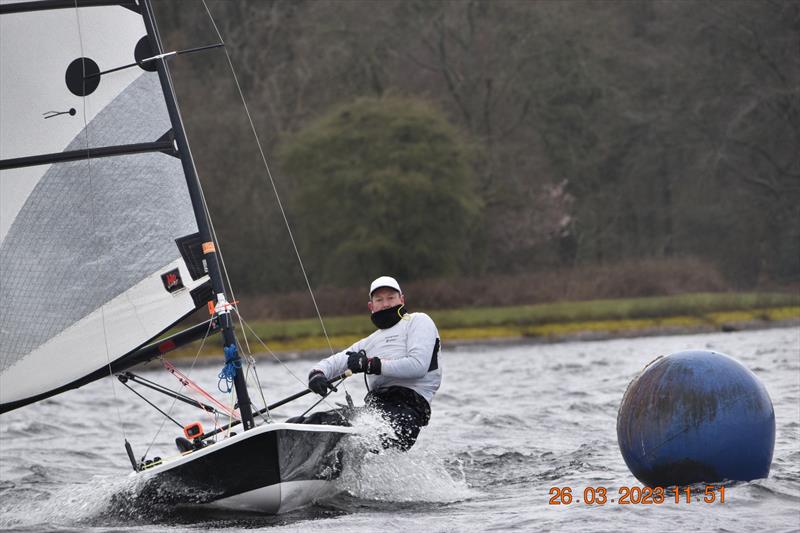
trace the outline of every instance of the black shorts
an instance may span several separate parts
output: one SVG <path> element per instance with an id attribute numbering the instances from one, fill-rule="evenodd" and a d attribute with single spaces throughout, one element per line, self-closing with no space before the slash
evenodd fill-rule
<path id="1" fill-rule="evenodd" d="M 373 409 L 381 413 L 394 429 L 395 435 L 382 435 L 381 439 L 384 448 L 395 448 L 406 451 L 414 445 L 419 434 L 421 427 L 427 425 L 430 419 L 431 411 L 428 403 L 423 397 L 413 390 L 402 386 L 391 386 L 370 391 L 365 398 L 366 408 Z M 347 408 L 335 410 L 313 413 L 301 421 L 293 418 L 288 421 L 312 424 L 350 425 L 349 419 L 359 411 Z"/>

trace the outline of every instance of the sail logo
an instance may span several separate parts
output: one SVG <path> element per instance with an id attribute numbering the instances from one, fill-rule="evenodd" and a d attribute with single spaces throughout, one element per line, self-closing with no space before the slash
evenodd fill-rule
<path id="1" fill-rule="evenodd" d="M 161 275 L 162 281 L 166 290 L 171 293 L 183 288 L 184 286 L 178 268 L 175 269 Z"/>

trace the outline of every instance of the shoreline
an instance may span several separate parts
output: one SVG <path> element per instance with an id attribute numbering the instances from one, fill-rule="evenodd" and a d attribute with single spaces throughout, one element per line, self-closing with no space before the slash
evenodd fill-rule
<path id="1" fill-rule="evenodd" d="M 708 333 L 732 333 L 742 331 L 752 331 L 795 327 L 800 328 L 800 318 L 795 319 L 776 321 L 753 321 L 731 324 L 721 328 L 709 325 L 693 327 L 679 327 L 675 326 L 613 331 L 580 331 L 570 334 L 541 338 L 524 336 L 483 339 L 462 339 L 449 342 L 448 345 L 459 348 L 485 345 L 489 346 L 539 344 L 551 344 L 573 342 L 587 342 L 631 338 L 641 338 L 661 336 L 675 336 Z"/>
<path id="2" fill-rule="evenodd" d="M 705 333 L 727 333 L 771 329 L 800 327 L 800 315 L 787 319 L 775 320 L 755 319 L 725 322 L 718 324 L 707 322 L 692 324 L 670 324 L 670 319 L 664 319 L 662 324 L 645 327 L 636 327 L 635 321 L 604 321 L 605 328 L 597 328 L 596 324 L 580 323 L 559 324 L 559 326 L 569 326 L 565 332 L 542 335 L 521 334 L 511 335 L 461 337 L 456 336 L 448 337 L 447 331 L 452 335 L 456 330 L 440 330 L 444 349 L 456 351 L 484 346 L 505 346 L 551 344 L 570 342 L 586 342 L 630 338 L 687 335 Z M 282 361 L 318 360 L 331 354 L 330 350 L 317 346 L 306 348 L 272 349 L 272 353 Z M 211 365 L 219 363 L 214 353 L 200 353 L 196 364 Z M 267 351 L 261 350 L 251 354 L 257 362 L 274 361 L 274 357 Z M 181 353 L 173 355 L 171 359 L 183 361 L 194 358 L 194 354 Z M 303 341 L 316 341 L 325 346 L 324 336 Z M 342 349 L 352 343 L 342 344 L 334 344 L 334 349 Z M 472 332 L 481 331 L 481 328 L 470 328 Z M 484 331 L 493 329 L 485 327 Z"/>

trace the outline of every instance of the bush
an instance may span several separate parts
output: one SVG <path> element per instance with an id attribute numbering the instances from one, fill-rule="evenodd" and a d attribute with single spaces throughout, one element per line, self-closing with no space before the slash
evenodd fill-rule
<path id="1" fill-rule="evenodd" d="M 439 111 L 420 101 L 386 97 L 379 99 L 361 99 L 338 108 L 305 128 L 279 151 L 282 170 L 291 178 L 290 205 L 298 242 L 309 272 L 316 283 L 339 285 L 356 284 L 390 272 L 405 280 L 458 274 L 471 243 L 481 210 L 465 142 Z"/>

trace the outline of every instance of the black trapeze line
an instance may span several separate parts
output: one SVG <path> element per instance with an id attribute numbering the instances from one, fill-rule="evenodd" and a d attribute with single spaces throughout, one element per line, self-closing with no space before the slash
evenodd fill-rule
<path id="1" fill-rule="evenodd" d="M 308 394 L 312 392 L 309 388 L 305 390 L 294 394 L 288 397 L 267 406 L 266 407 L 255 412 L 254 415 L 261 415 Z M 217 428 L 214 430 L 206 433 L 199 438 L 203 440 L 212 437 L 237 425 L 241 424 L 241 420 L 234 420 L 233 422 Z M 328 380 L 328 384 L 336 386 L 341 383 L 347 376 L 344 374 Z"/>
<path id="2" fill-rule="evenodd" d="M 138 392 L 127 384 L 120 376 L 120 382 L 135 394 L 158 411 L 167 418 L 180 427 L 183 428 L 183 425 L 178 422 L 173 418 Z"/>
<path id="3" fill-rule="evenodd" d="M 154 152 L 159 152 L 178 157 L 172 141 L 158 141 L 149 143 L 141 143 L 77 150 L 0 160 L 0 170 L 10 169 L 48 164 L 82 160 L 89 158 L 96 158 Z"/>
<path id="4" fill-rule="evenodd" d="M 216 43 L 214 44 L 198 47 L 165 53 L 165 54 L 144 59 L 144 60 L 125 65 L 100 72 L 91 74 L 82 78 L 85 80 L 102 76 L 102 75 L 137 66 L 141 66 L 159 59 L 168 57 L 172 55 L 179 55 L 201 51 L 215 48 L 224 47 L 224 43 Z"/>
<path id="5" fill-rule="evenodd" d="M 61 9 L 72 8 L 76 8 L 76 0 L 39 0 L 0 5 L 0 15 L 6 14 Z M 135 12 L 140 13 L 141 9 L 135 0 L 78 0 L 77 5 L 78 8 L 91 7 L 118 6 L 126 8 Z"/>
<path id="6" fill-rule="evenodd" d="M 222 416 L 225 415 L 213 407 L 192 398 L 171 390 L 157 383 L 151 381 L 129 372 L 124 372 L 117 376 L 121 382 L 130 388 L 126 382 L 130 380 L 163 394 L 193 406 L 198 407 L 210 413 Z"/>

